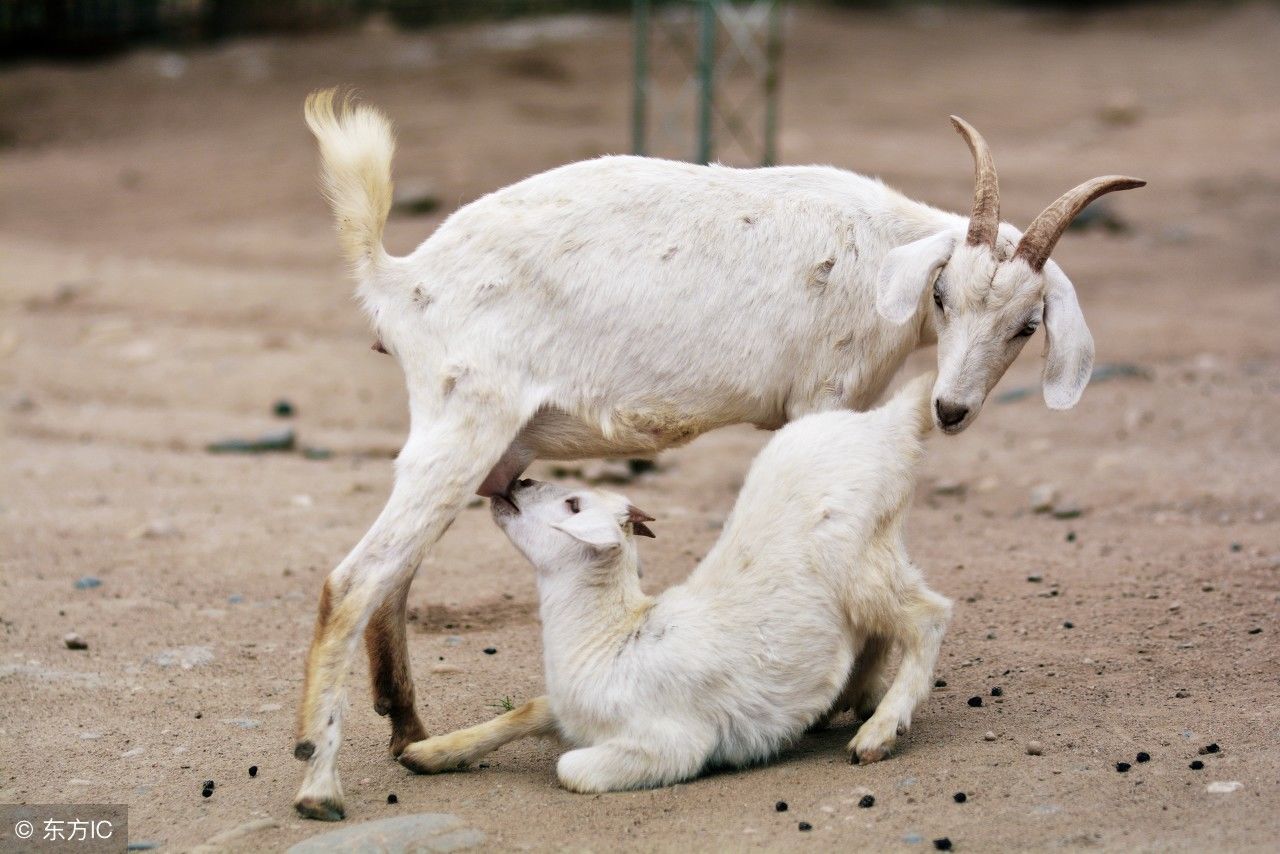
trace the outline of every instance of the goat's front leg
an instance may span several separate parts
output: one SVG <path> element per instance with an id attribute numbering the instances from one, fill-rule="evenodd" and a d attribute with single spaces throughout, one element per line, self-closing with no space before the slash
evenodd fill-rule
<path id="1" fill-rule="evenodd" d="M 490 411 L 476 412 L 467 400 L 456 399 L 426 426 L 417 424 L 396 462 L 396 479 L 390 499 L 368 533 L 324 583 L 314 637 L 307 658 L 303 700 L 300 706 L 295 756 L 307 762 L 304 781 L 294 800 L 297 811 L 307 817 L 336 821 L 344 816 L 342 791 L 336 769 L 336 758 L 341 740 L 341 718 L 345 702 L 344 680 L 360 635 L 376 612 L 385 609 L 378 628 L 387 644 L 379 643 L 371 672 L 375 680 L 391 674 L 395 681 L 393 702 L 403 711 L 407 699 L 410 708 L 399 719 L 406 735 L 417 720 L 412 711 L 411 684 L 402 625 L 403 609 L 401 602 L 426 549 L 442 535 L 518 431 L 522 415 L 490 405 Z M 378 683 L 374 693 L 384 699 Z"/>
<path id="2" fill-rule="evenodd" d="M 408 746 L 399 757 L 401 764 L 415 772 L 424 774 L 455 770 L 473 763 L 484 756 L 513 741 L 528 737 L 556 735 L 557 723 L 547 698 L 543 696 L 528 702 L 487 722 L 475 726 L 419 741 Z"/>
<path id="3" fill-rule="evenodd" d="M 896 619 L 897 623 L 894 639 L 902 647 L 902 658 L 897 674 L 874 712 L 858 730 L 848 748 L 860 763 L 876 762 L 884 758 L 892 751 L 898 735 L 908 731 L 915 706 L 929 695 L 933 670 L 950 615 L 951 605 L 948 600 L 922 586 L 907 599 Z"/>

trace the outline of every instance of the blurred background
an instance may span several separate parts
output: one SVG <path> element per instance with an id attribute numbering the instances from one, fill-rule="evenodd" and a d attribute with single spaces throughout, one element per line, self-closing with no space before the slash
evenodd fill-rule
<path id="1" fill-rule="evenodd" d="M 0 802 L 129 802 L 132 838 L 182 848 L 260 820 L 241 847 L 274 850 L 319 831 L 293 819 L 292 713 L 321 580 L 365 531 L 384 500 L 408 416 L 396 363 L 376 353 L 341 264 L 300 108 L 308 91 L 341 84 L 387 111 L 399 129 L 389 250 L 405 254 L 459 206 L 520 178 L 574 160 L 628 151 L 741 165 L 823 163 L 877 176 L 915 198 L 953 211 L 969 209 L 973 164 L 946 117 L 961 114 L 987 136 L 1001 175 L 1003 217 L 1021 227 L 1063 191 L 1096 174 L 1136 174 L 1151 183 L 1091 209 L 1054 253 L 1074 280 L 1097 345 L 1099 373 L 1076 410 L 1049 413 L 1039 401 L 1040 346 L 1028 345 L 970 431 L 931 442 L 910 526 L 913 556 L 957 607 L 934 691 L 899 757 L 853 774 L 839 755 L 847 730 L 807 739 L 780 764 L 668 790 L 594 801 L 555 789 L 552 745 L 513 746 L 485 772 L 412 780 L 385 758 L 385 723 L 370 712 L 362 665 L 354 675 L 342 775 L 357 820 L 426 811 L 454 812 L 496 847 L 787 847 L 803 819 L 826 844 L 881 848 L 949 835 L 972 850 L 1068 847 L 1260 850 L 1280 827 L 1260 799 L 1280 774 L 1277 621 L 1280 569 L 1276 420 L 1280 418 L 1280 3 L 629 2 L 620 0 L 0 0 L 0 729 L 4 758 Z M 428 557 L 413 591 L 411 645 L 424 721 L 432 732 L 474 723 L 541 689 L 533 577 L 476 503 Z M 734 427 L 662 456 L 656 469 L 599 461 L 538 466 L 533 475 L 608 485 L 657 516 L 658 541 L 644 543 L 648 590 L 679 581 L 712 544 L 764 433 Z M 1187 766 L 1209 741 L 1223 745 L 1199 778 Z M 1112 767 L 1140 749 L 1156 758 L 1126 777 Z M 877 810 L 853 810 L 855 786 L 876 792 Z M 999 684 L 1005 696 L 973 709 L 964 700 Z M 1241 781 L 1235 794 L 1207 794 L 1210 780 Z"/>

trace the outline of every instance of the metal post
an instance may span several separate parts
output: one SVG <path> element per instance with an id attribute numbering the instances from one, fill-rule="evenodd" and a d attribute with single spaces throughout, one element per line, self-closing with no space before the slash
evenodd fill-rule
<path id="1" fill-rule="evenodd" d="M 642 155 L 646 154 L 649 73 L 648 64 L 648 45 L 650 0 L 634 0 L 634 61 L 632 129 L 632 149 L 635 154 Z"/>
<path id="2" fill-rule="evenodd" d="M 777 106 L 782 47 L 780 3 L 775 1 L 770 7 L 768 13 L 766 44 L 767 65 L 764 84 L 765 106 L 763 151 L 762 166 L 774 166 L 777 161 L 777 138 L 778 116 Z"/>
<path id="3" fill-rule="evenodd" d="M 716 14 L 713 0 L 701 0 L 700 42 L 698 60 L 698 81 L 699 85 L 698 108 L 698 135 L 695 162 L 703 164 L 710 163 L 712 156 L 712 124 L 714 100 L 714 77 L 716 30 Z"/>

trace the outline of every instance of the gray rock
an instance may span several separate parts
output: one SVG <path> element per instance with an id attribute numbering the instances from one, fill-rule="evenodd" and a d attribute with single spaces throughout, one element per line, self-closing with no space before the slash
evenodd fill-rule
<path id="1" fill-rule="evenodd" d="M 1076 518 L 1082 515 L 1084 511 L 1081 505 L 1073 500 L 1069 499 L 1063 499 L 1055 503 L 1051 511 L 1053 517 L 1059 519 L 1071 519 Z"/>
<path id="2" fill-rule="evenodd" d="M 1030 507 L 1034 513 L 1046 513 L 1053 509 L 1057 492 L 1055 487 L 1051 484 L 1043 483 L 1032 488 L 1029 499 Z"/>
<path id="3" fill-rule="evenodd" d="M 92 589 L 101 586 L 102 582 L 100 579 L 92 576 L 85 576 L 78 579 L 74 584 L 76 589 Z"/>
<path id="4" fill-rule="evenodd" d="M 1041 756 L 1043 753 L 1043 745 L 1038 741 L 1032 740 L 1027 743 L 1026 750 L 1027 755 L 1034 756 Z"/>
<path id="5" fill-rule="evenodd" d="M 469 849 L 483 844 L 485 837 L 482 832 L 464 826 L 460 818 L 453 814 L 424 813 L 358 824 L 344 829 L 319 835 L 299 843 L 288 849 L 288 854 L 338 854 L 350 851 L 374 851 L 383 854 L 412 854 L 416 852 L 451 852 Z"/>

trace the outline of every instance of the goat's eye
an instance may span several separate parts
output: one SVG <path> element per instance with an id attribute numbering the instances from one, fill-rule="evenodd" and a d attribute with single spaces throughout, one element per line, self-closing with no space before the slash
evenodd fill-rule
<path id="1" fill-rule="evenodd" d="M 935 284 L 933 291 L 933 301 L 939 310 L 944 310 L 944 305 L 940 288 Z"/>
<path id="2" fill-rule="evenodd" d="M 1033 322 L 1027 324 L 1017 333 L 1015 337 L 1029 337 L 1034 334 L 1038 327 L 1038 324 Z"/>
<path id="3" fill-rule="evenodd" d="M 577 514 L 580 510 L 579 499 L 575 497 L 571 497 L 566 500 L 566 505 L 571 513 Z"/>

